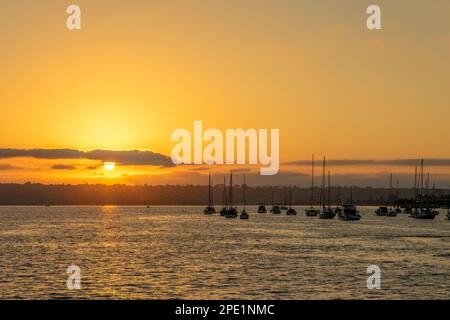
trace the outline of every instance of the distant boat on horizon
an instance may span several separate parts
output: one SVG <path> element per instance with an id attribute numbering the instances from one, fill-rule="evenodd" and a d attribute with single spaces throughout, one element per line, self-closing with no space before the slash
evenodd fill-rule
<path id="1" fill-rule="evenodd" d="M 260 203 L 258 207 L 258 213 L 262 214 L 267 213 L 267 209 L 265 205 L 266 204 Z"/>
<path id="2" fill-rule="evenodd" d="M 330 196 L 331 184 L 330 171 L 328 171 L 328 186 L 327 191 L 326 193 L 325 172 L 325 156 L 323 159 L 323 174 L 322 181 L 321 196 L 322 208 L 322 212 L 319 212 L 319 218 L 322 219 L 333 219 L 336 215 L 335 210 L 334 212 L 332 208 L 331 207 L 330 201 L 331 203 Z M 328 206 L 325 205 L 325 194 L 327 193 L 328 202 Z"/>
<path id="3" fill-rule="evenodd" d="M 316 216 L 319 214 L 319 210 L 318 210 L 313 207 L 314 195 L 314 153 L 312 156 L 312 160 L 311 179 L 311 195 L 310 208 L 305 209 L 306 216 Z"/>
<path id="4" fill-rule="evenodd" d="M 204 210 L 204 214 L 211 215 L 215 213 L 216 211 L 214 207 L 213 208 L 212 200 L 211 183 L 211 172 L 209 172 L 208 179 L 208 205 Z"/>
<path id="5" fill-rule="evenodd" d="M 421 176 L 417 177 L 417 168 L 416 166 L 415 175 L 415 206 L 410 215 L 411 218 L 420 219 L 425 219 L 429 220 L 433 219 L 437 216 L 438 212 L 432 209 L 430 205 L 427 201 L 424 201 L 424 192 L 428 193 L 428 181 L 427 183 L 427 187 L 425 191 L 423 182 L 424 168 L 424 161 L 425 160 L 421 159 L 420 175 Z"/>
<path id="6" fill-rule="evenodd" d="M 230 188 L 229 192 L 228 205 L 225 215 L 226 218 L 235 218 L 238 216 L 237 209 L 232 205 L 233 195 L 233 179 L 232 181 L 233 175 L 231 170 L 230 175 Z"/>
<path id="7" fill-rule="evenodd" d="M 274 214 L 281 214 L 281 211 L 280 206 L 275 204 L 274 201 L 274 192 L 272 187 L 272 204 L 271 213 Z"/>
<path id="8" fill-rule="evenodd" d="M 398 210 L 393 208 L 392 205 L 392 174 L 391 172 L 390 176 L 388 194 L 387 201 L 387 205 L 385 206 L 380 206 L 374 213 L 378 216 L 382 216 L 395 217 L 399 213 Z"/>
<path id="9" fill-rule="evenodd" d="M 342 207 L 342 211 L 339 215 L 339 219 L 345 221 L 357 221 L 361 219 L 361 216 L 355 205 L 353 203 L 353 191 L 351 187 L 350 190 L 350 204 L 344 204 Z"/>
<path id="10" fill-rule="evenodd" d="M 228 208 L 227 207 L 228 203 L 227 194 L 226 182 L 226 178 L 224 175 L 223 180 L 223 206 L 220 211 L 220 216 L 225 216 Z"/>
<path id="11" fill-rule="evenodd" d="M 290 184 L 289 189 L 289 206 L 286 212 L 287 215 L 296 215 L 297 213 L 297 211 L 293 208 L 292 207 L 292 187 Z"/>
<path id="12" fill-rule="evenodd" d="M 243 174 L 243 209 L 240 215 L 240 219 L 249 219 L 249 216 L 247 212 L 246 211 L 246 185 L 245 174 Z"/>

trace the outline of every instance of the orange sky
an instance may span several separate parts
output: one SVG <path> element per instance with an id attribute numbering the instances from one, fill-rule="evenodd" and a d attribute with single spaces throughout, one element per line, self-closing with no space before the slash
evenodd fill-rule
<path id="1" fill-rule="evenodd" d="M 366 9 L 372 1 L 255 1 L 137 1 L 76 1 L 82 11 L 82 31 L 70 31 L 65 28 L 66 7 L 73 2 L 44 0 L 37 2 L 4 0 L 0 4 L 0 149 L 67 148 L 86 151 L 97 149 L 112 150 L 151 150 L 168 156 L 174 143 L 170 141 L 171 131 L 182 126 L 191 130 L 194 120 L 202 120 L 206 128 L 280 128 L 280 159 L 282 163 L 310 158 L 312 152 L 334 159 L 369 159 L 450 158 L 450 89 L 450 3 L 446 1 L 380 1 L 383 31 L 370 31 L 365 27 Z M 121 166 L 108 173 L 101 169 L 85 169 L 100 162 L 93 160 L 0 158 L 0 181 L 84 182 L 116 182 L 135 183 L 175 181 L 183 168 L 160 168 L 149 166 Z M 412 167 L 366 166 L 333 167 L 334 173 L 411 172 Z M 437 174 L 450 172 L 447 166 L 429 168 Z M 282 167 L 286 170 L 307 173 L 308 167 Z M 75 168 L 52 170 L 53 165 L 63 163 Z"/>

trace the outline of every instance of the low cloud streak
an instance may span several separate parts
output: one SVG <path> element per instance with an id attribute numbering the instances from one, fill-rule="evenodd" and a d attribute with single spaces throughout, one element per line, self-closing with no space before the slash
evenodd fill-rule
<path id="1" fill-rule="evenodd" d="M 130 150 L 121 151 L 103 150 L 82 151 L 73 149 L 0 149 L 0 159 L 24 157 L 40 159 L 83 159 L 115 162 L 121 165 L 145 165 L 169 167 L 174 166 L 170 158 L 164 155 L 150 151 Z"/>

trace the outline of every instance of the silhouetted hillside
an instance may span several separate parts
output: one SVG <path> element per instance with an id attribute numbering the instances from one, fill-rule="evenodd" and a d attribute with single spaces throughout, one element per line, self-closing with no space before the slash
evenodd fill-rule
<path id="1" fill-rule="evenodd" d="M 208 202 L 208 187 L 197 185 L 136 186 L 120 185 L 48 185 L 27 183 L 25 184 L 0 184 L 0 205 L 43 205 L 47 203 L 54 205 L 99 205 L 103 204 L 128 205 L 202 205 Z M 267 186 L 261 187 L 255 187 L 247 186 L 247 203 L 252 204 L 264 203 L 272 204 L 272 190 L 276 203 L 282 204 L 288 200 L 289 188 Z M 371 205 L 386 204 L 388 189 L 365 187 L 367 188 L 352 187 L 353 199 L 355 203 Z M 293 187 L 293 204 L 310 204 L 310 189 Z M 213 189 L 215 205 L 223 203 L 223 185 L 216 185 Z M 236 204 L 242 204 L 242 187 L 236 185 L 233 189 L 233 197 Z M 412 198 L 413 190 L 404 188 L 399 190 L 399 198 Z M 340 191 L 342 200 L 348 201 L 350 197 L 350 187 L 341 187 Z M 336 203 L 338 196 L 338 188 L 331 188 L 331 202 Z M 436 197 L 445 196 L 448 190 L 435 190 Z M 320 189 L 315 188 L 315 203 L 319 201 Z"/>

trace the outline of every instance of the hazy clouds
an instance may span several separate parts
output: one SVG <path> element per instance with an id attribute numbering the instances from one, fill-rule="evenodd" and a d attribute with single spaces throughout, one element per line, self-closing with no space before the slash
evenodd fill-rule
<path id="1" fill-rule="evenodd" d="M 150 151 L 130 150 L 121 151 L 105 150 L 82 151 L 73 149 L 0 149 L 0 159 L 10 158 L 25 157 L 40 159 L 84 159 L 115 162 L 122 165 L 142 165 L 163 166 L 168 167 L 173 166 L 171 159 L 164 155 Z"/>

